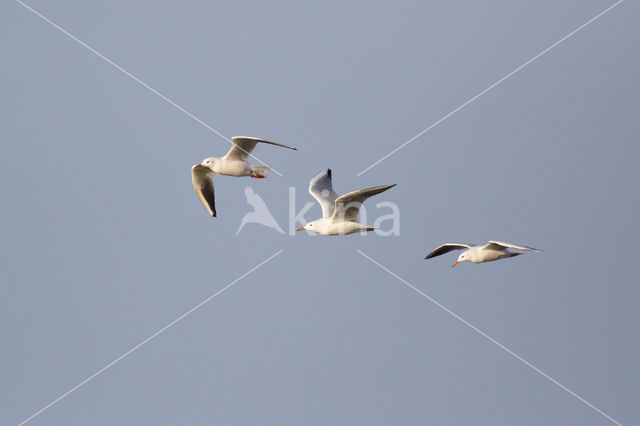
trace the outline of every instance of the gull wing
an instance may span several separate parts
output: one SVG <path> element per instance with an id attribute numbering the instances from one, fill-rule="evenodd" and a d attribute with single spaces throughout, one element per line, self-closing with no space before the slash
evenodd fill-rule
<path id="1" fill-rule="evenodd" d="M 246 162 L 249 156 L 254 149 L 257 143 L 265 143 L 274 145 L 294 150 L 298 150 L 297 149 L 283 144 L 251 137 L 239 136 L 232 137 L 232 147 L 227 153 L 224 158 L 228 160 L 234 160 Z"/>
<path id="2" fill-rule="evenodd" d="M 309 192 L 317 201 L 321 206 L 323 213 L 323 218 L 331 217 L 334 211 L 334 206 L 335 200 L 339 197 L 332 187 L 332 173 L 330 168 L 317 173 L 311 180 L 309 186 Z"/>
<path id="3" fill-rule="evenodd" d="M 216 218 L 215 197 L 213 180 L 215 173 L 205 166 L 193 166 L 191 170 L 192 176 L 192 183 L 200 200 L 211 216 Z"/>
<path id="4" fill-rule="evenodd" d="M 507 248 L 511 248 L 519 250 L 538 252 L 542 252 L 542 250 L 526 246 L 519 245 L 508 243 L 496 241 L 489 241 L 485 248 L 492 250 L 503 250 Z"/>
<path id="5" fill-rule="evenodd" d="M 351 192 L 339 197 L 335 200 L 335 208 L 331 220 L 334 221 L 351 221 L 356 220 L 361 206 L 364 201 L 370 197 L 385 191 L 396 185 L 394 184 L 373 187 Z"/>
<path id="6" fill-rule="evenodd" d="M 454 243 L 446 243 L 438 247 L 428 254 L 426 255 L 425 259 L 429 259 L 449 252 L 455 250 L 467 249 L 473 246 L 468 244 Z"/>

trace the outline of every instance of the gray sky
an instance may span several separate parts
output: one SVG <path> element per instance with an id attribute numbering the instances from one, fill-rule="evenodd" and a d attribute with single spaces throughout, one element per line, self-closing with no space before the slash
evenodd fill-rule
<path id="1" fill-rule="evenodd" d="M 363 251 L 623 424 L 639 424 L 640 370 L 637 252 L 640 213 L 639 108 L 638 3 L 626 1 L 359 178 L 356 174 L 611 5 L 613 1 L 562 1 L 306 2 L 28 1 L 29 5 L 225 135 L 254 135 L 299 147 L 297 153 L 261 145 L 254 153 L 283 173 L 264 180 L 215 178 L 219 218 L 210 219 L 194 193 L 188 168 L 207 156 L 225 154 L 228 143 L 12 0 L 0 3 L 1 107 L 0 314 L 0 424 L 19 423 L 277 251 L 284 252 L 32 420 L 29 424 L 420 425 L 605 425 L 613 423 L 355 252 Z M 298 208 L 312 199 L 305 190 L 314 172 L 331 167 L 338 193 L 380 184 L 399 184 L 368 202 L 371 223 L 379 201 L 392 201 L 401 208 L 401 234 L 397 237 L 293 237 L 253 224 L 235 236 L 241 217 L 249 211 L 242 189 L 251 184 L 283 227 L 287 224 L 289 187 L 296 187 Z M 483 243 L 490 238 L 543 248 L 546 252 L 484 265 L 463 264 L 451 271 L 454 254 L 425 262 L 424 254 L 441 243 L 451 241 Z M 320 217 L 317 204 L 306 218 Z"/>

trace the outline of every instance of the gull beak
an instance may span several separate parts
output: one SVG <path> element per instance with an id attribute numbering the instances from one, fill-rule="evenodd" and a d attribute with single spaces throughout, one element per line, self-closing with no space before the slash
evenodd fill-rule
<path id="1" fill-rule="evenodd" d="M 299 228 L 295 231 L 302 231 L 307 229 L 304 227 L 300 227 L 302 228 Z"/>
<path id="2" fill-rule="evenodd" d="M 193 167 L 196 168 L 203 167 L 203 165 L 202 164 L 198 164 Z"/>
<path id="3" fill-rule="evenodd" d="M 452 268 L 456 266 L 456 265 L 460 263 L 459 261 L 455 261 L 457 262 L 453 263 Z"/>

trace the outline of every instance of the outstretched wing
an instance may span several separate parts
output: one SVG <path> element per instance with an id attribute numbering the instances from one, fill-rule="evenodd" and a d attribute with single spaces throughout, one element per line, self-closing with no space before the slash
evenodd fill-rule
<path id="1" fill-rule="evenodd" d="M 309 192 L 318 202 L 321 206 L 323 213 L 323 218 L 327 218 L 332 215 L 335 207 L 334 205 L 335 201 L 338 197 L 337 193 L 332 189 L 332 174 L 331 169 L 326 169 L 326 170 L 319 172 L 311 179 L 309 187 Z"/>
<path id="2" fill-rule="evenodd" d="M 232 137 L 232 146 L 224 158 L 230 160 L 246 161 L 258 142 L 270 144 L 294 150 L 298 149 L 289 146 L 274 142 L 251 137 L 240 136 Z"/>
<path id="3" fill-rule="evenodd" d="M 519 250 L 538 252 L 542 252 L 542 250 L 526 246 L 519 245 L 508 243 L 496 241 L 489 241 L 486 248 L 492 250 L 503 250 L 507 248 L 511 248 Z"/>
<path id="4" fill-rule="evenodd" d="M 396 185 L 394 184 L 373 187 L 351 192 L 339 197 L 335 200 L 335 209 L 332 216 L 332 220 L 337 221 L 351 221 L 357 219 L 360 208 L 363 202 L 370 197 L 385 191 Z"/>
<path id="5" fill-rule="evenodd" d="M 447 253 L 454 250 L 467 249 L 473 247 L 469 244 L 453 243 L 447 243 L 443 244 L 428 254 L 426 255 L 425 259 L 430 259 L 437 256 Z"/>
<path id="6" fill-rule="evenodd" d="M 200 200 L 211 216 L 216 218 L 215 199 L 213 179 L 216 174 L 207 167 L 201 166 L 193 166 L 191 170 L 192 176 L 192 183 Z"/>

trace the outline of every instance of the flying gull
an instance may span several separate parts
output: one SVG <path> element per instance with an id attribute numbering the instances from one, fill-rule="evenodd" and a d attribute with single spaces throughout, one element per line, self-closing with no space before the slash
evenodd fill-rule
<path id="1" fill-rule="evenodd" d="M 357 221 L 358 214 L 362 204 L 367 198 L 385 191 L 396 184 L 373 187 L 356 191 L 340 196 L 332 188 L 332 171 L 328 169 L 318 173 L 310 180 L 309 192 L 318 202 L 321 206 L 323 214 L 322 218 L 313 221 L 296 230 L 300 231 L 304 230 L 313 231 L 322 235 L 344 235 L 364 231 L 371 231 L 375 229 Z"/>
<path id="2" fill-rule="evenodd" d="M 542 252 L 542 250 L 520 245 L 496 241 L 490 241 L 485 245 L 473 246 L 469 244 L 449 243 L 444 244 L 438 247 L 427 255 L 424 259 L 429 259 L 449 252 L 454 250 L 467 249 L 459 255 L 458 260 L 451 266 L 453 267 L 462 262 L 468 261 L 474 263 L 480 263 L 493 261 L 505 258 L 509 258 L 517 256 L 524 253 L 511 252 L 507 249 L 513 249 L 536 252 Z"/>
<path id="3" fill-rule="evenodd" d="M 232 147 L 224 157 L 209 157 L 204 159 L 200 164 L 194 165 L 191 169 L 193 185 L 199 198 L 206 209 L 212 217 L 216 217 L 215 199 L 213 179 L 217 174 L 240 177 L 245 176 L 249 176 L 253 178 L 264 178 L 268 175 L 270 168 L 266 166 L 257 166 L 248 164 L 248 157 L 258 143 L 266 143 L 294 150 L 297 149 L 292 147 L 278 143 L 251 137 L 240 136 L 232 137 Z"/>

